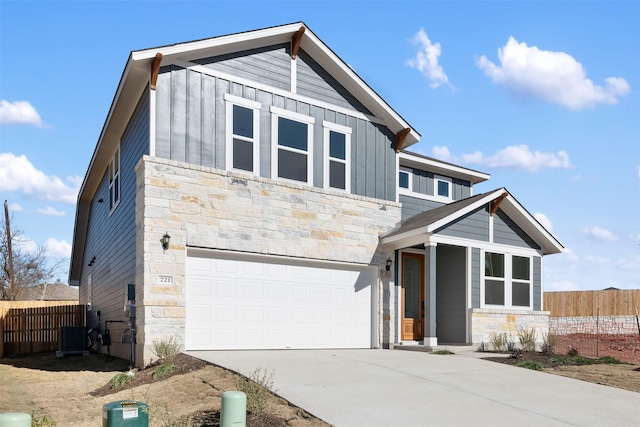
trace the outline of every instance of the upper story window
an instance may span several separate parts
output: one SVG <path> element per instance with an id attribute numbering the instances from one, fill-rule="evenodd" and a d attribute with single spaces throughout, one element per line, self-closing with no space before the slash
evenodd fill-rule
<path id="1" fill-rule="evenodd" d="M 450 200 L 452 199 L 452 179 L 436 175 L 434 178 L 434 192 L 436 197 L 440 198 L 444 198 Z"/>
<path id="2" fill-rule="evenodd" d="M 484 305 L 529 308 L 531 307 L 531 258 L 526 256 L 508 255 L 490 252 L 485 252 L 484 291 Z"/>
<path id="3" fill-rule="evenodd" d="M 228 169 L 244 171 L 259 174 L 259 137 L 260 133 L 259 126 L 259 112 L 261 108 L 261 104 L 257 102 L 234 96 L 229 94 L 225 94 L 224 98 L 226 102 L 226 163 Z"/>
<path id="4" fill-rule="evenodd" d="M 350 160 L 351 144 L 351 128 L 324 121 L 323 120 L 324 134 L 324 187 L 343 190 L 350 192 L 351 170 Z"/>
<path id="5" fill-rule="evenodd" d="M 113 156 L 109 165 L 109 208 L 110 214 L 120 202 L 120 146 L 119 144 Z"/>
<path id="6" fill-rule="evenodd" d="M 403 189 L 411 190 L 411 174 L 410 170 L 400 168 L 399 172 L 398 181 L 398 186 Z"/>
<path id="7" fill-rule="evenodd" d="M 312 172 L 313 131 L 314 118 L 271 106 L 272 118 L 272 177 L 312 184 L 313 170 Z"/>

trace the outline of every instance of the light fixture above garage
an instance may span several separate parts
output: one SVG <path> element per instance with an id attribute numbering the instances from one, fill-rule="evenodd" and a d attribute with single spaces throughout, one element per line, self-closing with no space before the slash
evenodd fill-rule
<path id="1" fill-rule="evenodd" d="M 166 232 L 165 233 L 165 234 L 160 241 L 161 241 L 162 247 L 164 251 L 168 250 L 169 248 L 169 244 L 171 236 Z"/>

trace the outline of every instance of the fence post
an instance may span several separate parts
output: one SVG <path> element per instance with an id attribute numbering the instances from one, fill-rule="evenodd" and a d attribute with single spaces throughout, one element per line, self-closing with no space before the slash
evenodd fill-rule
<path id="1" fill-rule="evenodd" d="M 599 333 L 599 319 L 600 309 L 598 306 L 597 310 L 596 327 L 596 357 L 599 358 L 599 340 L 600 342 Z"/>

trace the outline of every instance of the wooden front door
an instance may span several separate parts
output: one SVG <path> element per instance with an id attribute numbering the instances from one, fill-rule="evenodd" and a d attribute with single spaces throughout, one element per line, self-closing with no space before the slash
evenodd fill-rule
<path id="1" fill-rule="evenodd" d="M 402 340 L 422 340 L 424 336 L 424 270 L 425 258 L 424 254 L 406 253 L 402 253 L 401 260 L 402 269 L 401 284 L 402 291 L 401 302 L 401 330 Z"/>

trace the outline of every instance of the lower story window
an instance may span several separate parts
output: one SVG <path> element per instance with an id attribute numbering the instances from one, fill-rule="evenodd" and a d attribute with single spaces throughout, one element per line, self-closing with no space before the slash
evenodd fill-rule
<path id="1" fill-rule="evenodd" d="M 511 307 L 520 307 L 527 308 L 531 307 L 531 257 L 526 257 L 489 252 L 485 252 L 484 291 L 484 305 Z"/>

